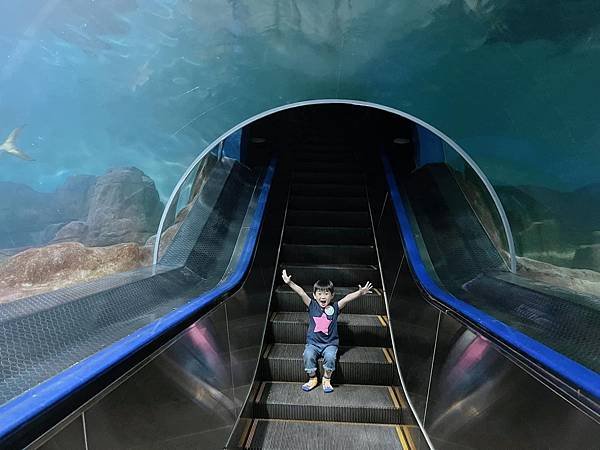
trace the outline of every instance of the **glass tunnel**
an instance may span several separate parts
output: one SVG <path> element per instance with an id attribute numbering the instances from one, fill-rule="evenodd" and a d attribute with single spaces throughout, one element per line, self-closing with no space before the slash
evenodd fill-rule
<path id="1" fill-rule="evenodd" d="M 281 448 L 465 449 L 596 448 L 600 438 L 600 109 L 596 101 L 600 71 L 600 3 L 595 1 L 433 0 L 418 2 L 396 1 L 31 0 L 0 5 L 0 184 L 4 193 L 0 199 L 0 448 L 86 449 Z M 304 393 L 307 330 L 312 330 L 308 304 L 281 279 L 283 269 L 311 301 L 316 280 L 332 280 L 335 311 L 343 297 L 354 296 L 334 321 L 339 340 L 331 393 L 324 392 L 324 361 L 317 362 L 318 387 Z M 354 295 L 369 280 L 374 289 Z"/>

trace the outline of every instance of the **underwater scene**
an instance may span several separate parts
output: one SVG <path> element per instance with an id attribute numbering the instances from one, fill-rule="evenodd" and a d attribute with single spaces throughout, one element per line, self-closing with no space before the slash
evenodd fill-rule
<path id="1" fill-rule="evenodd" d="M 598 101 L 600 70 L 600 2 L 593 0 L 552 1 L 484 0 L 344 0 L 305 2 L 290 0 L 27 0 L 0 5 L 0 229 L 0 304 L 151 264 L 152 250 L 162 211 L 178 180 L 202 150 L 237 124 L 267 110 L 294 102 L 331 98 L 363 100 L 399 110 L 432 125 L 459 144 L 488 176 L 506 209 L 516 246 L 520 272 L 537 280 L 600 298 L 600 108 Z"/>

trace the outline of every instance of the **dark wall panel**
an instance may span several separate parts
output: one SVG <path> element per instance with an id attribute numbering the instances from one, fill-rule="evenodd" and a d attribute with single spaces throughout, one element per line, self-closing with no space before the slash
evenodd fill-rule
<path id="1" fill-rule="evenodd" d="M 82 416 L 79 416 L 68 425 L 46 442 L 38 449 L 43 450 L 62 450 L 66 449 L 73 450 L 86 450 L 83 421 Z"/>

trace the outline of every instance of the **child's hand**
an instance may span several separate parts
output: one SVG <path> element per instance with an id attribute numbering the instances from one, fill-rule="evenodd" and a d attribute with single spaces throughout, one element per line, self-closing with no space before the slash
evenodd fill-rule
<path id="1" fill-rule="evenodd" d="M 363 286 L 359 285 L 359 291 L 361 295 L 371 294 L 370 293 L 373 286 L 369 281 Z"/>
<path id="2" fill-rule="evenodd" d="M 282 277 L 283 281 L 287 284 L 291 281 L 291 276 L 287 274 L 286 270 L 284 269 L 282 272 Z"/>

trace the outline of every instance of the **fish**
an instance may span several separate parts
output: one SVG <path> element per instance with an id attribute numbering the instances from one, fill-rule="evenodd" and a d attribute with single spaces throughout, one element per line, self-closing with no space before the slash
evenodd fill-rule
<path id="1" fill-rule="evenodd" d="M 150 79 L 154 72 L 154 69 L 150 65 L 151 61 L 156 57 L 160 50 L 161 49 L 157 49 L 149 59 L 142 65 L 137 68 L 134 80 L 130 87 L 131 91 L 135 93 L 137 89 L 145 85 Z"/>
<path id="2" fill-rule="evenodd" d="M 131 86 L 131 91 L 135 93 L 137 89 L 142 87 L 149 81 L 151 77 L 155 70 L 149 67 L 150 59 L 138 68 L 135 77 Z"/>
<path id="3" fill-rule="evenodd" d="M 0 146 L 0 152 L 5 152 L 9 154 L 24 160 L 31 161 L 35 160 L 20 149 L 16 147 L 16 140 L 23 127 L 18 127 L 13 130 L 8 137 Z"/>

